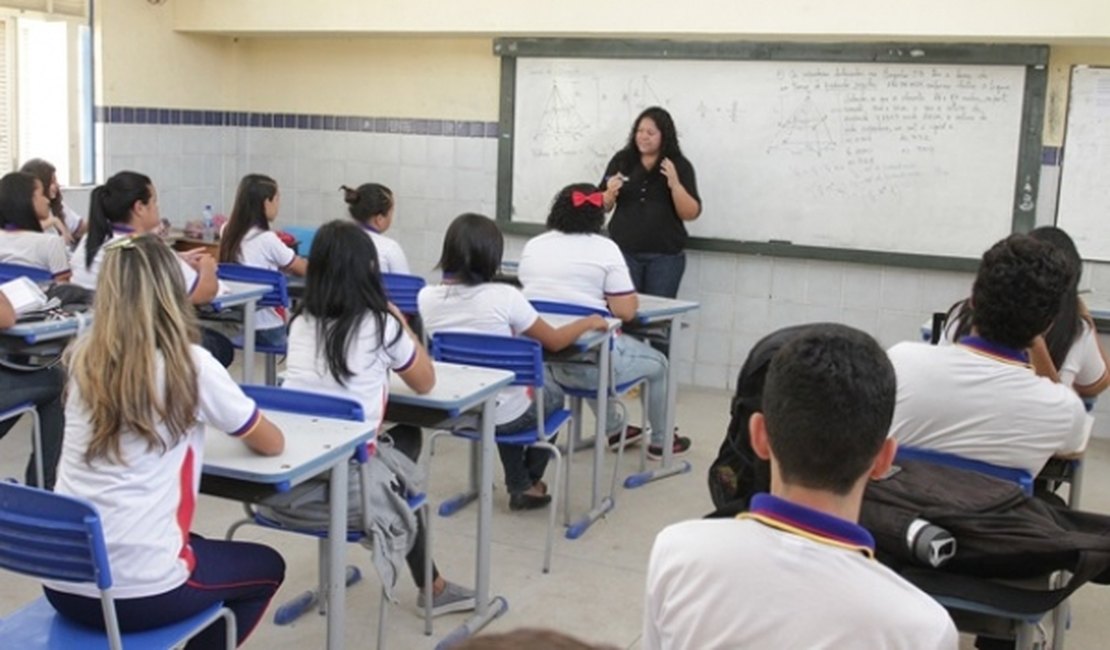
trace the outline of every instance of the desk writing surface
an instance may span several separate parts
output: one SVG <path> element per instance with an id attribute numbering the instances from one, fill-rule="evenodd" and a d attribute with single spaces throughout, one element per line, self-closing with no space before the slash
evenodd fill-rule
<path id="1" fill-rule="evenodd" d="M 700 305 L 696 302 L 643 294 L 638 294 L 639 304 L 636 314 L 636 320 L 643 323 L 666 318 L 698 309 Z"/>
<path id="2" fill-rule="evenodd" d="M 242 304 L 251 299 L 260 298 L 273 289 L 270 285 L 229 281 L 221 281 L 222 285 L 226 288 L 226 292 L 222 292 L 213 299 L 212 306 L 217 309 Z"/>
<path id="3" fill-rule="evenodd" d="M 440 410 L 448 412 L 454 415 L 477 404 L 511 383 L 513 379 L 513 372 L 447 363 L 437 361 L 433 364 L 435 368 L 436 384 L 428 394 L 418 394 L 405 384 L 402 378 L 396 373 L 391 373 L 390 384 L 390 405 L 396 404 Z"/>
<path id="4" fill-rule="evenodd" d="M 328 418 L 268 410 L 263 414 L 279 427 L 285 435 L 285 448 L 282 454 L 275 456 L 264 456 L 251 451 L 243 441 L 211 427 L 206 430 L 203 473 L 211 475 L 266 484 L 297 483 L 326 470 L 340 456 L 352 454 L 357 445 L 370 441 L 376 434 L 369 423 Z"/>
<path id="5" fill-rule="evenodd" d="M 572 345 L 575 350 L 580 351 L 588 350 L 596 346 L 605 339 L 607 332 L 594 330 L 590 330 L 582 334 Z M 541 312 L 540 316 L 550 325 L 556 329 L 583 317 L 574 315 L 545 313 Z M 621 321 L 616 318 L 606 317 L 609 333 L 621 325 Z"/>
<path id="6" fill-rule="evenodd" d="M 9 328 L 0 330 L 0 335 L 22 338 L 28 344 L 69 337 L 75 335 L 81 330 L 91 326 L 93 317 L 91 311 L 57 320 L 47 320 L 23 323 L 18 323 Z"/>

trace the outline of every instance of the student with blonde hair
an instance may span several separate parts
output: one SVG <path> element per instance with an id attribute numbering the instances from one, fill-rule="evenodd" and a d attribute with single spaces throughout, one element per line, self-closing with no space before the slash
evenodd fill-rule
<path id="1" fill-rule="evenodd" d="M 204 539 L 190 533 L 199 488 L 206 426 L 231 433 L 257 454 L 278 455 L 284 449 L 284 434 L 262 414 L 217 361 L 197 343 L 199 334 L 174 253 L 157 237 L 143 235 L 118 239 L 104 246 L 94 306 L 96 318 L 90 332 L 78 340 L 66 358 L 71 373 L 65 401 L 66 426 L 55 491 L 91 501 L 101 516 L 113 577 L 117 613 L 122 631 L 157 628 L 194 614 L 221 601 L 236 615 L 239 644 L 251 633 L 284 578 L 284 563 L 278 552 L 259 544 Z M 103 625 L 99 593 L 95 584 L 46 581 L 46 597 L 62 615 L 95 628 Z M 194 639 L 189 647 L 211 647 L 225 635 L 221 622 Z"/>

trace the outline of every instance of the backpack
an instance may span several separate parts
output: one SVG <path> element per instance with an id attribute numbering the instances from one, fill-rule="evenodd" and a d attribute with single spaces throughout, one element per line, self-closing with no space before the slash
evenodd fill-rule
<path id="1" fill-rule="evenodd" d="M 754 345 L 739 373 L 730 409 L 731 419 L 717 457 L 708 470 L 708 488 L 716 510 L 707 517 L 730 517 L 747 510 L 750 499 L 755 493 L 770 491 L 770 462 L 757 458 L 751 446 L 748 425 L 751 415 L 761 410 L 764 383 L 770 363 L 775 353 L 793 337 L 812 325 L 799 325 L 780 329 L 764 337 Z"/>

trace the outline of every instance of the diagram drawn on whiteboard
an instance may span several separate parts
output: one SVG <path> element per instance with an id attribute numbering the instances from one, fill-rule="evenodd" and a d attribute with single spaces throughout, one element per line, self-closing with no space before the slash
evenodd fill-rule
<path id="1" fill-rule="evenodd" d="M 552 83 L 551 90 L 545 103 L 537 130 L 532 139 L 534 155 L 544 157 L 579 153 L 591 127 L 579 111 L 575 101 L 564 92 L 557 81 Z"/>
<path id="2" fill-rule="evenodd" d="M 768 153 L 780 150 L 784 150 L 791 153 L 808 153 L 820 156 L 836 148 L 837 144 L 832 137 L 828 125 L 829 115 L 821 109 L 807 96 L 786 118 L 779 121 L 777 131 L 768 148 Z"/>

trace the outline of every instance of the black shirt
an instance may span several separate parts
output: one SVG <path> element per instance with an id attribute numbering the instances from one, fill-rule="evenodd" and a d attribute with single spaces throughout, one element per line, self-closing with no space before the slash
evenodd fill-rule
<path id="1" fill-rule="evenodd" d="M 651 171 L 644 168 L 638 154 L 633 154 L 630 161 L 622 150 L 610 160 L 600 186 L 604 190 L 607 181 L 613 174 L 622 173 L 627 177 L 618 195 L 614 213 L 609 225 L 610 236 L 625 254 L 650 253 L 677 254 L 684 249 L 688 235 L 684 222 L 678 216 L 665 178 L 658 163 Z M 691 163 L 681 155 L 672 159 L 681 184 L 694 199 L 701 203 L 697 189 L 694 169 Z"/>

